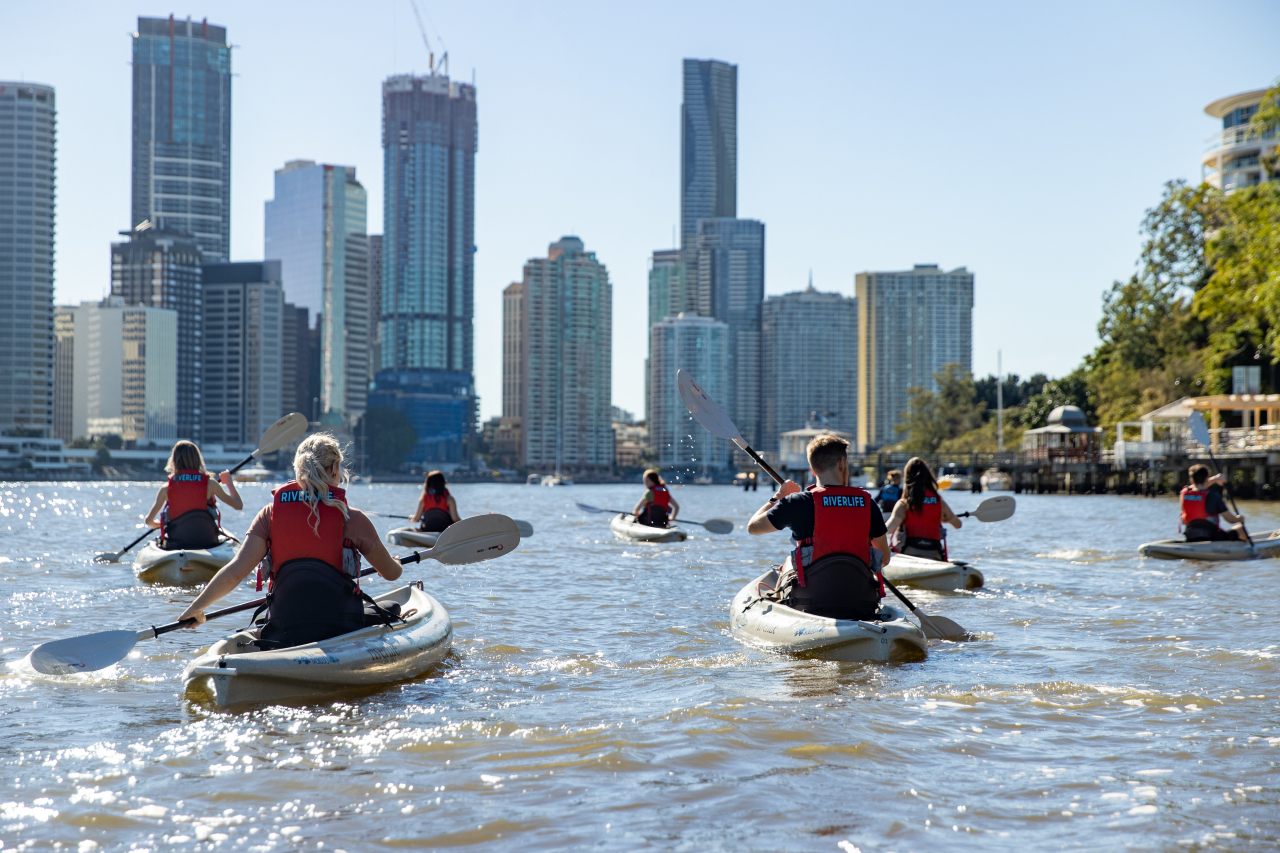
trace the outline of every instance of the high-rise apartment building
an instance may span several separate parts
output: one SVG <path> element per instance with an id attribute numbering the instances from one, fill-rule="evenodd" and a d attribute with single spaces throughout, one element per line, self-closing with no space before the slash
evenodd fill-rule
<path id="1" fill-rule="evenodd" d="M 177 407 L 176 420 L 177 438 L 201 441 L 202 323 L 200 249 L 194 237 L 162 230 L 145 223 L 122 233 L 129 241 L 112 244 L 112 262 L 111 295 L 122 300 L 124 305 L 139 305 L 177 311 Z"/>
<path id="2" fill-rule="evenodd" d="M 725 356 L 729 333 L 727 324 L 710 318 L 687 314 L 669 317 L 650 327 L 650 362 L 651 412 L 648 427 L 650 445 L 656 453 L 659 466 L 679 473 L 723 468 L 729 460 L 727 442 L 714 436 L 696 422 L 679 396 L 676 371 L 685 369 L 714 400 L 726 400 L 728 386 Z"/>
<path id="3" fill-rule="evenodd" d="M 1218 99 L 1205 107 L 1205 114 L 1222 121 L 1222 129 L 1211 137 L 1202 158 L 1202 180 L 1227 193 L 1280 177 L 1265 170 L 1264 165 L 1268 158 L 1273 156 L 1280 138 L 1280 128 L 1273 126 L 1260 134 L 1250 124 L 1268 90 L 1262 89 Z"/>
<path id="4" fill-rule="evenodd" d="M 760 443 L 760 421 L 761 305 L 764 298 L 764 266 L 765 226 L 757 220 L 726 218 L 702 219 L 698 224 L 697 277 L 698 285 L 698 314 L 725 322 L 729 329 L 726 351 L 727 367 L 726 407 L 746 441 L 754 446 Z M 744 461 L 746 455 L 734 450 Z"/>
<path id="5" fill-rule="evenodd" d="M 522 373 L 524 387 L 522 421 L 522 458 L 526 466 L 545 471 L 611 471 L 614 453 L 611 419 L 611 390 L 612 292 L 606 268 L 578 237 L 567 236 L 550 245 L 547 258 L 530 259 L 525 265 L 522 286 Z"/>
<path id="6" fill-rule="evenodd" d="M 319 334 L 311 328 L 309 309 L 286 302 L 283 307 L 281 342 L 281 415 L 296 412 L 303 413 L 311 422 L 319 419 L 319 367 L 318 348 Z"/>
<path id="7" fill-rule="evenodd" d="M 698 223 L 703 219 L 736 217 L 737 140 L 736 127 L 737 103 L 737 66 L 714 60 L 685 59 L 683 67 L 683 101 L 681 113 L 681 246 L 687 263 L 692 264 L 698 241 Z M 679 311 L 695 311 L 693 288 L 684 290 L 686 304 L 674 306 Z"/>
<path id="8" fill-rule="evenodd" d="M 963 267 L 946 272 L 931 264 L 900 272 L 869 272 L 856 275 L 856 293 L 858 316 L 859 390 L 858 444 L 867 451 L 901 440 L 897 429 L 907 405 L 908 389 L 919 386 L 934 392 L 938 390 L 933 374 L 952 362 L 967 372 L 972 370 L 972 318 L 975 276 Z"/>
<path id="9" fill-rule="evenodd" d="M 65 442 L 69 442 L 76 437 L 74 431 L 74 412 L 75 404 L 74 383 L 76 306 L 57 306 L 54 312 L 55 355 L 54 364 L 54 399 L 53 436 Z"/>
<path id="10" fill-rule="evenodd" d="M 281 261 L 204 264 L 203 271 L 203 434 L 204 442 L 253 447 L 266 429 L 281 416 L 284 303 L 281 289 Z"/>
<path id="11" fill-rule="evenodd" d="M 503 332 L 503 380 L 502 417 L 517 418 L 523 417 L 525 380 L 523 354 L 524 340 L 524 282 L 513 282 L 504 289 L 502 322 Z"/>
<path id="12" fill-rule="evenodd" d="M 367 326 L 368 368 L 368 379 L 371 383 L 381 366 L 381 340 L 380 325 L 382 298 L 382 286 L 383 268 L 382 261 L 383 239 L 382 235 L 368 235 L 368 322 Z"/>
<path id="13" fill-rule="evenodd" d="M 811 282 L 806 290 L 767 298 L 762 305 L 761 433 L 760 448 L 771 453 L 780 451 L 780 434 L 805 427 L 812 414 L 825 419 L 827 428 L 853 436 L 857 433 L 858 350 L 857 302 L 854 297 L 816 291 Z M 798 357 L 804 360 L 799 368 Z"/>
<path id="14" fill-rule="evenodd" d="M 179 20 L 140 17 L 133 37 L 132 226 L 148 221 L 163 230 L 194 235 L 204 261 L 228 260 L 230 231 L 231 53 L 224 28 L 203 21 Z"/>
<path id="15" fill-rule="evenodd" d="M 17 429 L 47 438 L 54 429 L 54 346 L 53 297 L 55 214 L 56 108 L 54 88 L 44 85 L 0 80 L 0 186 L 0 433 Z"/>
<path id="16" fill-rule="evenodd" d="M 478 140 L 475 87 L 436 73 L 424 76 L 395 75 L 383 83 L 384 213 L 381 321 L 381 370 L 392 371 L 386 378 L 389 398 L 404 401 L 407 387 L 468 389 L 474 395 L 473 365 L 474 203 L 475 161 Z M 405 411 L 421 437 L 452 412 L 466 412 L 465 421 L 450 426 L 447 432 L 470 436 L 475 430 L 475 399 L 442 401 L 434 391 L 411 407 L 417 416 Z M 427 371 L 440 376 L 406 384 L 400 381 L 405 371 Z M 374 383 L 381 390 L 384 381 L 379 374 Z M 438 402 L 442 407 L 438 413 L 431 410 Z"/>
<path id="17" fill-rule="evenodd" d="M 315 321 L 320 343 L 319 418 L 326 424 L 352 427 L 365 410 L 368 385 L 368 252 L 366 191 L 356 179 L 356 168 L 294 160 L 275 172 L 275 197 L 264 204 L 265 257 L 280 261 L 284 292 L 291 303 L 309 309 Z"/>
<path id="18" fill-rule="evenodd" d="M 654 250 L 651 257 L 648 278 L 648 328 L 669 316 L 676 316 L 686 310 L 685 289 L 686 273 L 679 249 Z M 644 415 L 647 421 L 651 416 L 650 356 L 646 358 L 644 368 L 645 394 Z M 697 306 L 693 305 L 686 308 L 691 314 Z"/>

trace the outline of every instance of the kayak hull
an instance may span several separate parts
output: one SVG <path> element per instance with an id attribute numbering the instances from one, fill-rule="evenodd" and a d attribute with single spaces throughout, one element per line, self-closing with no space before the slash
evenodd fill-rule
<path id="1" fill-rule="evenodd" d="M 387 544 L 394 546 L 416 548 L 428 548 L 433 547 L 441 534 L 437 532 L 431 532 L 421 531 L 414 527 L 403 527 L 389 531 L 384 537 Z"/>
<path id="2" fill-rule="evenodd" d="M 885 578 L 897 585 L 906 585 L 918 588 L 944 591 L 982 588 L 985 578 L 980 570 L 970 566 L 895 553 L 883 570 Z"/>
<path id="3" fill-rule="evenodd" d="M 737 594 L 731 604 L 731 632 L 736 639 L 747 644 L 777 652 L 827 660 L 890 662 L 921 660 L 928 656 L 928 644 L 923 632 L 895 608 L 884 605 L 880 611 L 881 621 L 836 620 L 798 611 L 777 602 L 762 600 L 757 593 L 761 582 L 771 587 L 777 583 L 777 571 L 771 571 L 749 583 Z"/>
<path id="4" fill-rule="evenodd" d="M 611 521 L 610 526 L 615 536 L 628 542 L 659 543 L 682 542 L 687 539 L 687 531 L 679 527 L 659 528 L 642 525 L 626 516 L 616 515 Z"/>
<path id="5" fill-rule="evenodd" d="M 1159 541 L 1144 544 L 1139 547 L 1139 554 L 1144 557 L 1163 559 L 1187 559 L 1211 561 L 1239 561 L 1280 557 L 1280 529 L 1257 534 L 1253 538 L 1257 551 L 1246 542 L 1234 541 L 1188 542 L 1180 539 Z"/>
<path id="6" fill-rule="evenodd" d="M 182 675 L 186 692 L 209 696 L 220 706 L 322 697 L 346 689 L 390 684 L 419 676 L 443 659 L 451 648 L 453 629 L 448 612 L 433 598 L 414 585 L 397 588 L 374 599 L 382 604 L 399 603 L 407 624 L 396 622 L 390 627 L 378 625 L 318 642 L 274 651 L 252 651 L 253 646 L 239 646 L 256 638 L 258 628 L 238 632 L 218 642 L 189 664 Z"/>
<path id="7" fill-rule="evenodd" d="M 228 540 L 211 549 L 163 550 L 155 543 L 149 543 L 138 553 L 134 563 L 135 574 L 141 582 L 172 585 L 184 585 L 203 584 L 209 582 L 223 566 L 231 560 L 235 553 L 237 544 Z"/>

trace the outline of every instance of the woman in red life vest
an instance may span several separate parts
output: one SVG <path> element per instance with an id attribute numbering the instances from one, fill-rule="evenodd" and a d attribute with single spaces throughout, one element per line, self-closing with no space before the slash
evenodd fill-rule
<path id="1" fill-rule="evenodd" d="M 1185 528 L 1186 541 L 1201 541 L 1246 540 L 1243 530 L 1243 516 L 1236 515 L 1229 510 L 1222 494 L 1225 480 L 1220 473 L 1210 478 L 1208 467 L 1202 464 L 1195 464 L 1189 470 L 1191 483 L 1180 492 L 1180 519 Z M 1237 526 L 1223 530 L 1220 525 L 1220 517 Z"/>
<path id="2" fill-rule="evenodd" d="M 216 546 L 221 541 L 219 516 L 215 502 L 219 500 L 236 510 L 242 510 L 243 503 L 229 471 L 221 472 L 217 480 L 210 477 L 198 446 L 184 439 L 175 444 L 165 468 L 169 475 L 166 485 L 159 489 L 155 502 L 145 518 L 146 526 L 161 529 L 161 547 L 168 549 L 202 549 Z"/>
<path id="3" fill-rule="evenodd" d="M 647 470 L 644 475 L 645 494 L 633 510 L 633 514 L 641 525 L 665 528 L 675 519 L 679 511 L 678 504 L 671 495 L 657 468 Z"/>
<path id="4" fill-rule="evenodd" d="M 410 520 L 419 524 L 419 530 L 427 532 L 442 532 L 450 525 L 461 520 L 456 505 L 455 498 L 448 492 L 445 476 L 442 471 L 432 471 L 425 477 L 423 491 L 416 509 Z"/>
<path id="5" fill-rule="evenodd" d="M 359 555 L 363 555 L 385 580 L 400 578 L 402 565 L 384 548 L 374 524 L 361 512 L 347 505 L 342 485 L 348 478 L 342 466 L 343 456 L 337 441 L 328 434 L 314 434 L 301 443 L 294 457 L 294 480 L 273 491 L 273 502 L 258 512 L 235 557 L 217 574 L 181 616 L 203 622 L 205 609 L 231 592 L 257 567 L 270 582 L 268 615 L 258 647 L 277 648 L 314 642 L 394 618 L 394 614 L 372 610 L 371 599 L 358 588 Z"/>
<path id="6" fill-rule="evenodd" d="M 778 585 L 771 597 L 799 610 L 831 618 L 874 620 L 884 593 L 880 571 L 881 562 L 889 551 L 884 520 L 871 495 L 863 489 L 849 486 L 848 442 L 831 434 L 816 436 L 807 447 L 808 460 L 817 484 L 812 490 L 802 490 L 793 480 L 787 480 L 769 501 L 757 511 L 748 524 L 748 533 L 757 536 L 790 527 L 795 548 L 780 570 Z"/>
<path id="7" fill-rule="evenodd" d="M 946 560 L 946 551 L 942 524 L 947 523 L 960 530 L 963 522 L 953 512 L 938 492 L 938 487 L 932 471 L 923 459 L 914 456 L 907 464 L 904 475 L 905 485 L 903 496 L 897 501 L 886 527 L 891 537 L 901 526 L 903 533 L 901 553 L 936 560 Z"/>

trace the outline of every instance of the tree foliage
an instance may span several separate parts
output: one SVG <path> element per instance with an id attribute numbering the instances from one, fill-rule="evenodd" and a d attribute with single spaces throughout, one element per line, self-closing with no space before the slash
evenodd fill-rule
<path id="1" fill-rule="evenodd" d="M 912 453 L 934 453 L 946 441 L 983 426 L 986 404 L 978 400 L 972 375 L 953 363 L 944 366 L 943 370 L 934 374 L 938 391 L 930 391 L 922 387 L 914 387 L 908 390 L 908 407 L 897 430 L 906 435 L 901 448 Z"/>
<path id="2" fill-rule="evenodd" d="M 400 412 L 392 408 L 376 407 L 368 410 L 357 425 L 357 435 L 363 435 L 371 469 L 381 471 L 395 471 L 399 469 L 417 441 L 418 437 L 410 421 Z"/>
<path id="3" fill-rule="evenodd" d="M 1059 379 L 1046 382 L 1041 391 L 1028 400 L 1021 414 L 1022 425 L 1027 428 L 1038 428 L 1046 425 L 1049 415 L 1055 407 L 1070 405 L 1080 407 L 1088 417 L 1094 414 L 1088 392 L 1088 378 L 1086 370 L 1082 367 Z"/>

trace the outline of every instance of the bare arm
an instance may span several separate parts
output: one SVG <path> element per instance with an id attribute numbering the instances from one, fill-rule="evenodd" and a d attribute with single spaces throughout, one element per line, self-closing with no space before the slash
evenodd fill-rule
<path id="1" fill-rule="evenodd" d="M 873 539 L 871 545 L 881 553 L 883 559 L 887 562 L 891 555 L 891 550 L 888 541 L 887 533 Z"/>
<path id="2" fill-rule="evenodd" d="M 420 521 L 423 511 L 423 502 L 421 498 L 419 498 L 414 512 L 411 516 L 409 520 L 414 523 Z"/>
<path id="3" fill-rule="evenodd" d="M 956 516 L 944 499 L 939 496 L 939 502 L 941 506 L 941 518 L 942 522 L 951 524 L 954 528 L 959 529 L 962 527 L 962 520 Z"/>
<path id="4" fill-rule="evenodd" d="M 387 580 L 396 580 L 402 575 L 402 567 L 399 561 L 389 553 L 379 537 L 376 528 L 364 513 L 352 508 L 347 530 L 351 538 L 357 542 L 360 552 L 381 577 Z"/>
<path id="5" fill-rule="evenodd" d="M 267 542 L 260 537 L 252 534 L 247 536 L 243 544 L 232 559 L 220 570 L 182 614 L 180 619 L 196 618 L 195 626 L 205 622 L 205 609 L 234 591 L 267 554 Z"/>
<path id="6" fill-rule="evenodd" d="M 457 522 L 461 520 L 454 497 L 451 494 L 448 498 L 448 508 L 452 522 Z"/>
<path id="7" fill-rule="evenodd" d="M 149 527 L 157 529 L 161 527 L 161 523 L 156 519 L 167 499 L 167 487 L 161 487 L 158 492 L 154 503 L 143 522 Z"/>
<path id="8" fill-rule="evenodd" d="M 752 535 L 761 535 L 774 532 L 778 530 L 767 518 L 767 513 L 779 499 L 801 491 L 800 487 L 793 481 L 789 479 L 782 484 L 769 501 L 759 508 L 748 523 L 747 530 Z"/>
<path id="9" fill-rule="evenodd" d="M 674 520 L 679 512 L 679 505 L 672 495 L 669 498 L 672 510 L 669 515 L 669 520 Z"/>
<path id="10" fill-rule="evenodd" d="M 653 491 L 647 488 L 640 501 L 637 503 L 632 512 L 632 516 L 638 516 L 646 505 L 652 502 L 653 498 Z"/>
<path id="11" fill-rule="evenodd" d="M 213 495 L 235 510 L 243 510 L 243 501 L 235 486 L 233 477 L 229 471 L 223 471 L 218 475 L 222 485 L 210 478 L 209 487 Z M 227 491 L 222 490 L 225 484 Z"/>
<path id="12" fill-rule="evenodd" d="M 908 506 L 905 499 L 900 499 L 895 504 L 891 515 L 886 524 L 887 531 L 887 535 L 893 535 L 904 521 Z"/>

